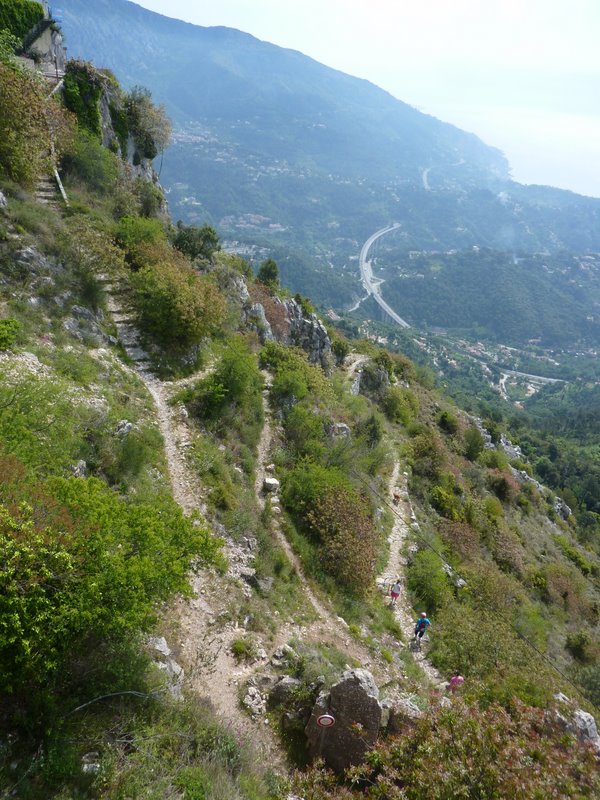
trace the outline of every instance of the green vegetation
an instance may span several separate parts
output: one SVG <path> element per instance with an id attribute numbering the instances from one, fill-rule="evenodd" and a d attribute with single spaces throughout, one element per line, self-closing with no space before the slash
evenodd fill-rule
<path id="1" fill-rule="evenodd" d="M 102 130 L 99 103 L 102 90 L 102 82 L 100 74 L 92 65 L 87 62 L 72 60 L 67 63 L 66 73 L 64 80 L 64 100 L 66 108 L 76 115 L 79 126 L 98 138 L 101 137 Z"/>
<path id="2" fill-rule="evenodd" d="M 0 30 L 8 30 L 13 36 L 23 39 L 28 32 L 39 22 L 44 18 L 44 11 L 41 3 L 30 0 L 3 0 L 0 10 Z"/>
<path id="3" fill-rule="evenodd" d="M 171 134 L 171 125 L 162 106 L 156 106 L 151 99 L 151 93 L 143 87 L 136 86 L 124 97 L 124 106 L 126 111 L 129 131 L 133 137 L 136 148 L 133 157 L 133 164 L 139 164 L 142 158 L 152 160 L 156 155 L 164 150 L 169 142 Z"/>
<path id="4" fill-rule="evenodd" d="M 380 745 L 368 756 L 365 765 L 353 768 L 340 780 L 318 767 L 295 777 L 293 789 L 296 794 L 307 797 L 350 798 L 356 797 L 379 798 L 384 786 L 385 796 L 405 797 L 411 800 L 452 800 L 459 796 L 490 798 L 520 797 L 524 800 L 566 797 L 581 800 L 594 796 L 600 789 L 592 752 L 583 750 L 549 717 L 516 703 L 508 710 L 492 704 L 483 711 L 455 699 L 450 708 L 434 708 L 414 725 L 404 727 L 400 735 Z"/>
<path id="5" fill-rule="evenodd" d="M 56 101 L 47 98 L 45 88 L 35 75 L 26 70 L 15 69 L 10 65 L 0 61 L 0 175 L 28 188 L 32 187 L 38 178 L 50 170 L 50 129 L 53 129 L 53 139 L 58 155 L 68 146 L 72 133 L 70 119 Z"/>

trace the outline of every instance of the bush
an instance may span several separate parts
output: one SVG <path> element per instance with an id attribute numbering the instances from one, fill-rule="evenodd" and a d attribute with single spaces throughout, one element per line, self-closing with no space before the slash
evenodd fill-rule
<path id="1" fill-rule="evenodd" d="M 492 470 L 487 476 L 487 484 L 489 489 L 503 502 L 511 502 L 515 498 L 519 491 L 519 485 L 512 475 L 498 470 Z"/>
<path id="2" fill-rule="evenodd" d="M 171 126 L 163 106 L 157 106 L 152 102 L 150 90 L 142 87 L 136 86 L 125 96 L 124 103 L 129 129 L 135 143 L 134 163 L 139 163 L 140 159 L 153 159 L 168 146 L 171 135 Z"/>
<path id="3" fill-rule="evenodd" d="M 159 345 L 174 353 L 184 353 L 213 333 L 221 322 L 224 306 L 222 295 L 208 279 L 202 278 L 188 265 L 165 261 L 144 267 L 132 276 L 133 303 L 137 313 L 139 326 L 143 333 Z"/>
<path id="4" fill-rule="evenodd" d="M 515 701 L 507 711 L 496 703 L 482 709 L 455 699 L 450 706 L 435 705 L 416 723 L 406 723 L 398 736 L 380 743 L 361 766 L 351 769 L 340 781 L 317 765 L 306 774 L 296 773 L 292 787 L 294 795 L 316 799 L 330 797 L 347 800 L 379 800 L 383 797 L 413 800 L 452 800 L 456 798 L 540 800 L 544 798 L 568 798 L 582 800 L 599 796 L 600 780 L 592 749 L 581 746 L 573 737 L 567 736 L 553 716 Z"/>
<path id="5" fill-rule="evenodd" d="M 205 529 L 195 526 L 172 501 L 161 505 L 127 504 L 96 479 L 54 478 L 39 486 L 20 480 L 0 484 L 0 557 L 4 566 L 0 581 L 0 691 L 13 692 L 44 686 L 50 678 L 89 651 L 90 644 L 130 635 L 147 627 L 153 618 L 156 604 L 175 591 L 187 591 L 187 573 L 191 557 L 199 556 L 209 563 L 217 558 L 218 544 Z"/>
<path id="6" fill-rule="evenodd" d="M 438 437 L 428 430 L 427 432 L 418 434 L 413 438 L 411 443 L 413 472 L 418 475 L 431 478 L 438 476 L 445 462 L 445 455 L 443 447 Z"/>
<path id="7" fill-rule="evenodd" d="M 235 659 L 239 661 L 246 661 L 255 657 L 257 650 L 255 642 L 248 638 L 235 638 L 230 645 L 230 650 Z"/>
<path id="8" fill-rule="evenodd" d="M 351 489 L 349 481 L 339 469 L 319 465 L 307 460 L 302 460 L 296 467 L 283 475 L 282 486 L 282 500 L 291 512 L 297 514 L 306 521 L 310 512 L 314 509 L 318 501 L 326 497 L 330 492 L 339 488 L 344 489 Z"/>
<path id="9" fill-rule="evenodd" d="M 447 576 L 443 569 L 442 563 L 438 555 L 427 549 L 418 551 L 408 569 L 407 585 L 409 589 L 415 596 L 418 605 L 427 610 L 428 614 L 433 614 L 449 601 L 451 594 Z"/>
<path id="10" fill-rule="evenodd" d="M 0 30 L 8 30 L 13 35 L 21 39 L 44 18 L 44 10 L 41 3 L 30 0 L 4 0 L 0 6 Z"/>
<path id="11" fill-rule="evenodd" d="M 35 75 L 25 70 L 17 70 L 0 61 L 0 174 L 26 187 L 32 187 L 41 175 L 49 173 L 52 163 L 50 154 L 52 129 L 56 153 L 60 155 L 71 139 L 73 132 L 70 116 L 52 99 L 47 99 L 45 84 Z"/>
<path id="12" fill-rule="evenodd" d="M 592 637 L 588 631 L 576 631 L 578 632 L 568 633 L 566 638 L 565 649 L 579 662 L 584 663 L 592 661 L 594 657 L 593 648 L 593 642 Z"/>
<path id="13" fill-rule="evenodd" d="M 484 450 L 484 440 L 479 430 L 474 426 L 467 429 L 464 435 L 465 451 L 465 456 L 471 461 L 475 461 Z"/>
<path id="14" fill-rule="evenodd" d="M 197 258 L 205 259 L 209 261 L 215 252 L 220 249 L 219 239 L 216 231 L 211 225 L 205 225 L 201 227 L 183 225 L 182 221 L 178 221 L 175 236 L 173 242 L 174 246 L 193 261 Z"/>
<path id="15" fill-rule="evenodd" d="M 419 410 L 419 406 L 418 401 L 414 393 L 410 390 L 394 386 L 386 389 L 381 400 L 381 408 L 390 421 L 408 426 L 413 421 Z"/>
<path id="16" fill-rule="evenodd" d="M 124 250 L 127 261 L 135 268 L 140 268 L 150 262 L 161 260 L 162 255 L 170 256 L 167 248 L 160 250 L 160 245 L 166 245 L 166 233 L 163 225 L 159 220 L 139 217 L 125 216 L 119 220 L 116 233 L 116 242 Z M 143 251 L 144 247 L 149 248 L 154 245 L 159 247 L 155 252 L 149 250 Z"/>
<path id="17" fill-rule="evenodd" d="M 268 259 L 262 263 L 257 273 L 257 280 L 266 286 L 272 289 L 277 287 L 279 284 L 279 271 L 278 266 L 273 259 Z"/>
<path id="18" fill-rule="evenodd" d="M 104 195 L 110 194 L 117 183 L 119 172 L 119 165 L 118 158 L 101 144 L 95 136 L 85 130 L 79 130 L 71 147 L 67 149 L 63 157 L 62 165 L 66 181 L 76 182 L 80 181 L 91 191 Z"/>
<path id="19" fill-rule="evenodd" d="M 66 108 L 75 114 L 79 125 L 99 140 L 101 138 L 102 130 L 99 103 L 102 90 L 102 82 L 100 74 L 89 62 L 71 60 L 67 63 L 64 81 L 63 95 Z"/>
<path id="20" fill-rule="evenodd" d="M 21 327 L 19 322 L 14 319 L 0 319 L 0 350 L 6 350 L 11 349 L 16 342 L 17 341 L 18 333 Z"/>
<path id="21" fill-rule="evenodd" d="M 332 352 L 335 358 L 336 365 L 340 366 L 344 361 L 346 357 L 350 351 L 350 345 L 347 340 L 340 338 L 334 338 L 332 342 Z"/>
<path id="22" fill-rule="evenodd" d="M 440 486 L 434 486 L 430 493 L 430 500 L 432 505 L 440 515 L 450 520 L 457 521 L 462 518 L 462 511 L 460 502 L 457 496 L 452 491 Z"/>
<path id="23" fill-rule="evenodd" d="M 441 412 L 438 418 L 438 424 L 441 430 L 448 434 L 453 434 L 458 431 L 459 425 L 457 417 L 447 410 Z"/>
<path id="24" fill-rule="evenodd" d="M 318 499 L 315 505 L 306 516 L 308 523 L 322 544 L 325 568 L 346 590 L 356 594 L 364 594 L 370 587 L 373 580 L 376 558 L 376 533 L 372 522 L 368 500 L 348 487 L 337 487 L 330 490 Z"/>

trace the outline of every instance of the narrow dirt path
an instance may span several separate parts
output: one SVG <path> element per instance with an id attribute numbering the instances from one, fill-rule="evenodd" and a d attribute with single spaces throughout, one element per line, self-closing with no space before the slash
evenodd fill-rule
<path id="1" fill-rule="evenodd" d="M 267 469 L 269 452 L 271 448 L 273 437 L 273 422 L 268 402 L 268 387 L 271 383 L 271 375 L 263 370 L 266 388 L 263 393 L 264 424 L 257 450 L 257 459 L 255 485 L 255 491 L 258 502 L 261 508 L 265 507 L 266 500 L 263 488 L 265 479 L 269 473 Z M 287 558 L 302 582 L 305 595 L 319 618 L 323 621 L 328 621 L 333 624 L 335 618 L 337 626 L 341 624 L 325 607 L 316 597 L 305 575 L 300 561 L 294 552 L 282 530 L 279 521 L 278 514 L 281 513 L 278 504 L 273 503 L 277 510 L 272 519 L 271 530 L 279 546 L 283 549 Z"/>
<path id="2" fill-rule="evenodd" d="M 415 516 L 409 500 L 406 482 L 406 474 L 400 475 L 400 462 L 396 459 L 390 479 L 388 492 L 394 519 L 393 526 L 389 536 L 389 554 L 387 564 L 378 577 L 378 584 L 387 589 L 400 577 L 402 589 L 394 610 L 394 614 L 408 641 L 412 639 L 414 628 L 414 618 L 406 589 L 406 568 L 407 560 L 403 553 L 411 524 L 417 524 Z M 421 649 L 411 650 L 414 659 L 433 684 L 440 684 L 444 682 L 444 678 L 426 657 L 425 644 Z"/>
<path id="3" fill-rule="evenodd" d="M 406 558 L 403 554 L 404 546 L 408 536 L 411 524 L 417 524 L 408 494 L 406 473 L 400 474 L 400 462 L 396 458 L 388 486 L 388 504 L 393 513 L 393 526 L 388 538 L 389 548 L 388 561 L 377 579 L 378 585 L 387 591 L 396 580 L 400 579 L 402 590 L 393 612 L 408 642 L 412 639 L 414 628 L 413 614 L 406 590 Z M 369 360 L 366 355 L 351 353 L 345 359 L 344 366 L 353 393 L 358 393 L 360 386 L 360 372 L 363 365 Z M 437 684 L 443 683 L 444 679 L 427 658 L 424 650 L 411 650 L 414 659 L 432 683 Z"/>
<path id="4" fill-rule="evenodd" d="M 244 633 L 231 619 L 231 596 L 243 591 L 236 578 L 241 563 L 246 563 L 251 556 L 224 536 L 224 552 L 229 564 L 228 575 L 220 576 L 208 571 L 199 571 L 191 576 L 193 597 L 176 599 L 169 613 L 168 624 L 175 627 L 178 641 L 174 642 L 171 630 L 169 646 L 178 662 L 183 664 L 185 671 L 184 685 L 200 696 L 208 698 L 217 715 L 235 735 L 252 743 L 262 758 L 276 768 L 285 769 L 285 760 L 275 736 L 265 724 L 254 722 L 240 706 L 238 688 L 257 666 L 238 665 L 231 652 L 232 641 Z M 208 374 L 210 367 L 179 381 L 162 381 L 150 373 L 148 356 L 140 344 L 139 335 L 128 312 L 121 303 L 117 292 L 109 281 L 105 281 L 108 309 L 116 326 L 119 340 L 128 356 L 134 363 L 134 370 L 144 383 L 154 401 L 158 425 L 163 438 L 173 497 L 187 515 L 205 516 L 206 509 L 201 485 L 189 464 L 185 452 L 192 439 L 192 432 L 181 409 L 171 405 L 170 400 L 178 389 Z"/>

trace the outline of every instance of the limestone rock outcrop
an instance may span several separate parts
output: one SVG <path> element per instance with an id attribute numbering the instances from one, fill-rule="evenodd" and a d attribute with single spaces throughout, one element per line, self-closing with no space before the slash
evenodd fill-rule
<path id="1" fill-rule="evenodd" d="M 308 742 L 308 748 L 312 757 L 322 757 L 327 765 L 337 772 L 341 772 L 349 766 L 359 764 L 363 759 L 365 754 L 375 743 L 382 723 L 383 709 L 379 699 L 379 691 L 371 673 L 363 669 L 352 669 L 344 672 L 340 681 L 328 691 L 320 693 L 316 701 L 309 721 L 305 730 Z M 332 727 L 322 728 L 317 723 L 318 717 L 327 713 L 334 717 L 335 723 Z"/>

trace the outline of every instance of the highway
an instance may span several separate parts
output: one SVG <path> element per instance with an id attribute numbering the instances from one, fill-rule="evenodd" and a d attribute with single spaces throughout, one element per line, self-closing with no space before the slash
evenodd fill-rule
<path id="1" fill-rule="evenodd" d="M 368 259 L 368 253 L 374 242 L 382 236 L 399 228 L 400 224 L 396 223 L 374 233 L 365 243 L 362 248 L 359 259 L 359 264 L 361 275 L 361 279 L 366 292 L 373 297 L 378 304 L 388 315 L 392 319 L 403 328 L 408 328 L 411 326 L 395 312 L 385 301 L 382 297 L 380 291 L 380 285 L 382 281 L 374 277 L 370 261 Z"/>

